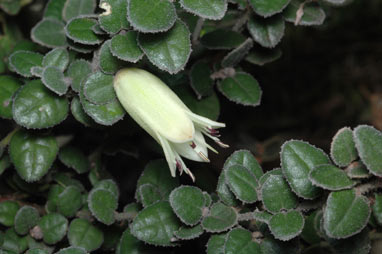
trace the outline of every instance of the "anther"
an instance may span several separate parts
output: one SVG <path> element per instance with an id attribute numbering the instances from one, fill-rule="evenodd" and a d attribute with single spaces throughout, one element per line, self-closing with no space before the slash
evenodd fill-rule
<path id="1" fill-rule="evenodd" d="M 210 161 L 206 155 L 201 152 L 198 152 L 198 155 L 206 162 L 210 162 Z"/>

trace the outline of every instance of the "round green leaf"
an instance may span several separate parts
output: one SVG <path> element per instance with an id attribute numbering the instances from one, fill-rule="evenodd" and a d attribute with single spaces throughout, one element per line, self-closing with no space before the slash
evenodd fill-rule
<path id="1" fill-rule="evenodd" d="M 246 39 L 246 37 L 239 33 L 235 31 L 228 30 L 222 29 L 218 29 L 207 33 L 203 35 L 200 41 L 202 45 L 209 49 L 220 50 L 227 50 L 235 48 L 242 44 Z"/>
<path id="2" fill-rule="evenodd" d="M 203 61 L 198 61 L 191 67 L 190 74 L 190 83 L 199 100 L 200 98 L 201 100 L 202 96 L 207 96 L 211 94 L 212 95 L 214 82 L 213 81 L 210 77 L 212 73 L 212 72 L 207 62 Z"/>
<path id="3" fill-rule="evenodd" d="M 94 185 L 94 188 L 100 189 L 104 189 L 110 191 L 118 200 L 119 194 L 119 190 L 117 184 L 111 179 L 106 179 L 98 182 Z"/>
<path id="4" fill-rule="evenodd" d="M 83 248 L 87 251 L 90 252 L 97 249 L 103 244 L 104 238 L 103 232 L 96 227 L 91 224 L 88 220 L 82 219 L 74 219 L 70 224 L 68 232 L 68 238 L 70 245 Z"/>
<path id="5" fill-rule="evenodd" d="M 65 21 L 68 21 L 73 18 L 81 15 L 92 14 L 93 14 L 94 11 L 96 7 L 96 1 L 94 0 L 66 0 L 66 2 L 63 9 L 62 15 Z"/>
<path id="6" fill-rule="evenodd" d="M 64 28 L 65 24 L 57 19 L 48 17 L 43 19 L 34 26 L 31 31 L 31 37 L 34 42 L 38 43 L 43 46 L 51 48 L 60 47 L 64 47 L 67 45 L 67 41 Z"/>
<path id="7" fill-rule="evenodd" d="M 150 206 L 151 205 L 163 199 L 158 189 L 154 185 L 150 184 L 143 184 L 142 186 L 141 184 L 137 190 L 139 197 L 139 199 L 144 207 Z"/>
<path id="8" fill-rule="evenodd" d="M 22 50 L 18 50 L 20 51 L 15 51 L 9 58 L 9 63 L 13 70 L 17 73 L 24 77 L 32 77 L 31 70 L 31 68 L 36 66 L 40 66 L 42 65 L 43 57 L 41 54 L 33 52 Z"/>
<path id="9" fill-rule="evenodd" d="M 5 201 L 0 202 L 0 223 L 4 225 L 5 226 L 9 227 L 14 225 L 14 220 L 18 210 L 19 210 L 19 205 L 18 203 L 14 201 L 7 200 Z"/>
<path id="10" fill-rule="evenodd" d="M 238 216 L 236 211 L 231 207 L 229 207 L 219 202 L 214 204 L 213 204 L 211 208 L 210 209 L 209 214 L 203 219 L 201 224 L 204 229 L 208 232 L 217 233 L 225 231 L 231 228 L 237 224 L 237 218 Z"/>
<path id="11" fill-rule="evenodd" d="M 180 219 L 184 223 L 187 225 L 192 226 L 196 225 L 200 221 L 202 217 L 205 200 L 203 192 L 198 188 L 191 186 L 180 186 L 172 191 L 169 198 L 170 204 L 173 209 L 175 213 Z"/>
<path id="12" fill-rule="evenodd" d="M 44 66 L 42 67 L 53 66 L 57 68 L 61 71 L 63 72 L 65 70 L 69 63 L 69 54 L 67 50 L 63 48 L 55 48 L 49 52 L 44 56 L 42 64 Z"/>
<path id="13" fill-rule="evenodd" d="M 55 159 L 58 152 L 58 146 L 55 138 L 51 136 L 40 136 L 23 131 L 18 131 L 12 137 L 9 148 L 9 155 L 17 171 L 21 178 L 28 182 L 36 181 L 42 178 L 48 171 Z"/>
<path id="14" fill-rule="evenodd" d="M 351 163 L 345 170 L 347 174 L 350 178 L 358 179 L 362 179 L 371 177 L 372 176 L 369 172 L 366 167 L 363 163 L 359 161 L 354 161 L 356 162 Z"/>
<path id="15" fill-rule="evenodd" d="M 174 234 L 178 239 L 185 240 L 189 240 L 194 239 L 198 237 L 203 233 L 203 229 L 200 224 L 198 225 L 190 228 L 188 227 L 184 227 L 182 226 L 179 230 L 174 232 Z"/>
<path id="16" fill-rule="evenodd" d="M 104 42 L 100 50 L 99 54 L 99 58 L 101 70 L 105 73 L 110 74 L 114 74 L 124 66 L 126 66 L 126 63 L 122 61 L 113 55 L 110 49 L 111 45 L 111 40 L 107 40 L 109 41 Z"/>
<path id="17" fill-rule="evenodd" d="M 105 104 L 112 101 L 116 99 L 116 95 L 113 86 L 113 76 L 105 74 L 101 72 L 95 72 L 90 75 L 83 84 L 84 94 L 87 100 L 92 103 L 97 104 Z"/>
<path id="18" fill-rule="evenodd" d="M 356 195 L 355 190 L 351 189 L 352 190 L 346 190 L 335 192 L 330 193 L 326 203 L 326 207 L 324 211 L 324 220 L 323 224 L 325 231 L 329 237 L 337 239 L 347 238 L 358 233 L 366 226 L 369 219 L 370 213 L 370 209 L 368 200 L 362 196 Z"/>
<path id="19" fill-rule="evenodd" d="M 261 16 L 266 17 L 268 17 L 280 12 L 289 4 L 290 0 L 270 0 L 266 1 L 260 0 L 249 0 L 250 5 L 251 5 L 255 12 Z"/>
<path id="20" fill-rule="evenodd" d="M 55 253 L 58 254 L 87 254 L 86 250 L 83 248 L 79 247 L 75 247 L 71 246 L 72 247 L 64 248 Z"/>
<path id="21" fill-rule="evenodd" d="M 12 117 L 12 106 L 13 104 L 12 97 L 21 86 L 21 82 L 17 80 L 17 79 L 10 76 L 0 76 L 0 117 L 11 119 Z"/>
<path id="22" fill-rule="evenodd" d="M 138 42 L 141 48 L 151 62 L 161 70 L 165 70 L 173 75 L 183 69 L 189 58 L 191 52 L 191 48 L 190 33 L 186 25 L 182 21 L 178 20 L 172 28 L 168 31 L 163 33 L 153 34 L 144 34 L 140 33 L 138 36 Z M 168 1 L 160 1 L 164 3 Z M 157 0 L 153 1 L 158 2 Z"/>
<path id="23" fill-rule="evenodd" d="M 174 232 L 178 229 L 180 225 L 177 218 L 173 212 L 170 204 L 166 201 L 161 201 L 153 205 L 145 208 L 135 217 L 135 218 L 131 226 L 131 233 L 140 240 L 145 242 L 151 244 L 162 246 L 169 246 L 173 245 L 171 241 L 174 235 Z"/>
<path id="24" fill-rule="evenodd" d="M 258 200 L 257 191 L 258 183 L 256 177 L 246 168 L 240 165 L 233 165 L 228 168 L 225 172 L 226 181 L 229 186 L 231 190 L 236 196 L 240 200 L 245 203 L 253 203 Z"/>
<path id="25" fill-rule="evenodd" d="M 72 168 L 79 174 L 85 173 L 85 172 L 89 171 L 90 166 L 88 160 L 81 150 L 75 147 L 69 146 L 64 146 L 66 147 L 61 148 L 59 153 L 59 157 L 60 161 L 68 167 Z"/>
<path id="26" fill-rule="evenodd" d="M 70 185 L 65 188 L 59 195 L 57 201 L 57 206 L 58 212 L 67 217 L 71 217 L 75 216 L 76 212 L 81 208 L 82 204 L 82 197 L 80 189 L 76 186 Z"/>
<path id="27" fill-rule="evenodd" d="M 84 17 L 77 17 L 79 18 L 74 18 L 69 21 L 65 27 L 66 35 L 75 42 L 76 42 L 87 45 L 96 45 L 101 43 L 102 41 L 101 37 L 93 32 L 92 27 L 97 24 L 97 21 L 93 19 Z"/>
<path id="28" fill-rule="evenodd" d="M 24 235 L 28 233 L 29 229 L 30 229 L 36 225 L 37 225 L 39 218 L 40 218 L 39 213 L 36 208 L 29 206 L 22 206 L 17 212 L 15 216 L 14 222 L 15 226 L 15 231 L 19 234 Z"/>
<path id="29" fill-rule="evenodd" d="M 373 127 L 365 125 L 361 125 L 354 129 L 354 138 L 357 150 L 362 161 L 366 166 L 369 171 L 373 174 L 377 176 L 382 176 L 382 133 Z"/>
<path id="30" fill-rule="evenodd" d="M 44 215 L 39 222 L 38 225 L 41 229 L 43 234 L 43 241 L 48 244 L 54 244 L 62 240 L 66 234 L 68 223 L 67 219 L 63 216 L 59 214 L 55 213 L 49 213 L 51 214 Z"/>
<path id="31" fill-rule="evenodd" d="M 258 83 L 256 79 L 253 78 L 250 74 L 238 72 L 234 77 L 229 77 L 220 82 L 218 85 L 220 92 L 230 100 L 242 105 L 255 106 L 259 105 L 260 103 L 262 92 Z"/>
<path id="32" fill-rule="evenodd" d="M 309 174 L 311 170 L 318 165 L 330 163 L 328 156 L 321 150 L 305 142 L 296 140 L 291 140 L 284 143 L 281 149 L 281 164 L 283 173 L 292 189 L 297 195 L 306 199 L 313 199 L 317 197 L 321 192 L 319 188 L 314 186 L 309 179 Z"/>
<path id="33" fill-rule="evenodd" d="M 227 236 L 224 251 L 225 254 L 244 254 L 248 253 L 259 254 L 261 253 L 260 246 L 258 243 L 253 241 L 251 232 L 245 229 L 241 228 L 235 228 L 230 231 Z"/>
<path id="34" fill-rule="evenodd" d="M 139 61 L 143 56 L 143 52 L 142 51 L 139 47 L 137 43 L 137 37 L 138 33 L 134 31 L 129 31 L 125 34 L 120 34 L 113 36 L 110 46 L 111 53 L 116 57 L 122 60 L 135 63 Z"/>
<path id="35" fill-rule="evenodd" d="M 298 200 L 294 193 L 291 191 L 288 185 L 283 176 L 277 175 L 270 175 L 268 179 L 264 183 L 261 188 L 262 201 L 265 208 L 269 211 L 274 213 L 279 212 L 282 210 L 289 210 L 295 208 L 297 205 Z"/>
<path id="36" fill-rule="evenodd" d="M 72 89 L 78 93 L 82 83 L 92 71 L 90 63 L 85 60 L 81 59 L 76 59 L 78 60 L 73 61 L 70 65 L 67 72 L 67 76 L 71 78 L 72 83 L 71 84 Z"/>
<path id="37" fill-rule="evenodd" d="M 313 184 L 327 190 L 333 190 L 331 191 L 346 189 L 350 188 L 356 184 L 348 177 L 344 171 L 332 165 L 328 164 L 324 164 L 314 167 L 312 171 L 310 172 L 309 177 Z"/>
<path id="38" fill-rule="evenodd" d="M 296 22 L 296 15 L 302 3 L 303 5 L 304 3 L 303 7 L 302 12 L 303 10 L 303 15 L 298 23 L 298 25 L 303 25 L 307 26 L 316 25 L 321 25 L 325 19 L 325 13 L 321 7 L 315 2 L 306 2 L 303 0 L 291 0 L 290 4 L 288 6 L 283 12 L 284 19 L 289 22 L 297 23 Z"/>
<path id="39" fill-rule="evenodd" d="M 237 164 L 242 166 L 246 168 L 255 176 L 258 181 L 263 174 L 264 174 L 262 169 L 260 165 L 256 159 L 253 155 L 249 150 L 236 150 L 235 152 L 230 155 L 227 159 L 224 164 L 223 169 L 226 170 L 230 167 Z"/>
<path id="40" fill-rule="evenodd" d="M 347 166 L 358 157 L 357 152 L 355 147 L 355 143 L 353 139 L 353 133 L 351 129 L 347 127 L 343 127 L 345 128 L 340 129 L 333 138 L 331 145 L 330 152 L 331 157 L 335 164 L 342 167 Z"/>
<path id="41" fill-rule="evenodd" d="M 78 97 L 74 97 L 72 100 L 71 105 L 71 111 L 75 119 L 87 127 L 95 125 L 95 123 L 90 116 L 86 114 Z"/>
<path id="42" fill-rule="evenodd" d="M 285 27 L 285 23 L 282 17 L 283 16 L 278 16 L 280 15 L 265 19 L 253 16 L 248 21 L 247 27 L 253 39 L 262 46 L 269 48 L 274 48 L 281 40 L 284 34 Z"/>
<path id="43" fill-rule="evenodd" d="M 183 8 L 189 12 L 199 16 L 203 18 L 215 20 L 218 20 L 223 18 L 227 9 L 227 1 L 225 0 L 180 0 L 180 3 Z"/>
<path id="44" fill-rule="evenodd" d="M 301 233 L 304 225 L 304 219 L 300 212 L 296 211 L 291 211 L 287 212 L 284 212 L 273 215 L 269 222 L 269 227 L 271 231 L 275 238 L 280 240 L 285 241 L 289 240 L 295 237 Z"/>
<path id="45" fill-rule="evenodd" d="M 27 237 L 21 237 L 15 232 L 14 228 L 10 228 L 5 232 L 2 245 L 0 251 L 0 253 L 9 254 L 15 254 L 23 253 L 28 247 Z"/>
<path id="46" fill-rule="evenodd" d="M 218 179 L 218 183 L 217 186 L 216 191 L 221 201 L 225 204 L 231 206 L 235 206 L 239 204 L 239 202 L 236 198 L 235 196 L 230 189 L 226 181 L 225 172 L 223 169 Z"/>
<path id="47" fill-rule="evenodd" d="M 128 0 L 127 15 L 129 21 L 132 26 L 137 30 L 141 32 L 148 33 L 153 33 L 166 31 L 170 29 L 174 24 L 176 20 L 176 10 L 172 2 L 167 0 L 160 1 L 154 0 L 147 0 L 143 1 L 139 0 Z"/>
<path id="48" fill-rule="evenodd" d="M 212 234 L 207 243 L 207 254 L 223 254 L 224 252 L 225 242 L 227 234 Z"/>
<path id="49" fill-rule="evenodd" d="M 65 81 L 65 79 L 64 75 L 61 70 L 56 67 L 52 66 L 48 66 L 43 70 L 41 80 L 46 87 L 52 91 L 60 96 L 65 95 L 68 90 L 68 85 Z"/>
<path id="50" fill-rule="evenodd" d="M 109 33 L 114 34 L 118 32 L 122 29 L 125 29 L 129 27 L 129 23 L 128 23 L 126 15 L 127 9 L 127 0 L 101 0 L 99 6 L 105 10 L 99 17 L 99 21 L 101 28 L 105 31 Z"/>
<path id="51" fill-rule="evenodd" d="M 110 191 L 105 189 L 98 188 L 94 188 L 89 194 L 88 199 L 88 205 L 90 210 L 97 220 L 107 225 L 110 225 L 114 223 L 115 219 L 114 213 L 118 206 L 117 196 Z"/>

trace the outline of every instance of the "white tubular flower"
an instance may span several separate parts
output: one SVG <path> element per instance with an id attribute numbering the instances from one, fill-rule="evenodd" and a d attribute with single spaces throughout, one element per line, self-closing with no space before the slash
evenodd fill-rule
<path id="1" fill-rule="evenodd" d="M 119 71 L 114 78 L 114 88 L 117 96 L 122 105 L 132 118 L 156 140 L 162 147 L 172 175 L 174 178 L 177 168 L 181 174 L 184 170 L 195 181 L 194 176 L 187 167 L 180 156 L 184 157 L 191 160 L 203 162 L 209 162 L 207 148 L 217 153 L 216 150 L 206 143 L 203 134 L 209 137 L 222 147 L 229 147 L 219 140 L 219 132 L 215 129 L 225 127 L 224 123 L 216 122 L 193 113 L 187 107 L 169 87 L 158 78 L 145 70 L 134 68 L 127 68 Z"/>

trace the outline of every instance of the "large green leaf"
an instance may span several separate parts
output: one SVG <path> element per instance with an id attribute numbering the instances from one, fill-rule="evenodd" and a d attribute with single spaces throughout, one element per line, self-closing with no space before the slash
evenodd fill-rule
<path id="1" fill-rule="evenodd" d="M 99 188 L 95 188 L 88 194 L 88 204 L 89 208 L 93 215 L 99 221 L 107 225 L 110 225 L 114 223 L 115 219 L 114 213 L 118 206 L 117 196 L 110 191 L 106 189 Z"/>
<path id="2" fill-rule="evenodd" d="M 248 22 L 247 27 L 253 39 L 262 46 L 269 48 L 274 48 L 281 40 L 284 34 L 285 27 L 285 23 L 282 17 L 278 15 L 274 17 L 266 19 L 263 19 L 259 17 L 252 16 Z"/>
<path id="3" fill-rule="evenodd" d="M 357 152 L 355 147 L 355 143 L 353 137 L 353 133 L 351 129 L 347 127 L 343 127 L 345 128 L 340 129 L 333 138 L 331 145 L 330 152 L 331 157 L 335 164 L 336 164 L 341 167 L 346 166 L 347 166 L 358 157 Z"/>
<path id="4" fill-rule="evenodd" d="M 112 38 L 110 46 L 111 53 L 116 57 L 122 60 L 135 63 L 136 62 L 140 60 L 143 56 L 143 52 L 142 51 L 139 47 L 137 43 L 137 35 L 138 33 L 134 31 L 128 31 L 125 35 L 120 34 L 116 35 Z"/>
<path id="5" fill-rule="evenodd" d="M 17 212 L 14 219 L 15 229 L 15 231 L 19 234 L 24 235 L 28 233 L 31 228 L 35 226 L 40 218 L 39 214 L 36 208 L 27 205 L 22 207 L 17 211 Z"/>
<path id="6" fill-rule="evenodd" d="M 101 37 L 99 35 L 95 34 L 91 27 L 95 26 L 97 23 L 97 21 L 93 19 L 85 17 L 77 17 L 79 18 L 74 18 L 70 20 L 67 24 L 65 28 L 66 32 L 66 35 L 75 42 L 87 45 L 96 45 L 101 43 L 102 41 Z"/>
<path id="7" fill-rule="evenodd" d="M 102 231 L 93 225 L 88 220 L 82 219 L 74 219 L 70 224 L 67 236 L 69 241 L 70 245 L 77 247 L 81 247 L 87 251 L 90 252 L 99 248 L 102 244 L 104 240 L 104 235 Z"/>
<path id="8" fill-rule="evenodd" d="M 67 41 L 64 28 L 66 24 L 54 18 L 44 18 L 39 22 L 35 25 L 31 31 L 31 37 L 33 41 L 42 45 L 46 47 L 52 48 L 59 47 L 63 47 L 67 46 Z"/>
<path id="9" fill-rule="evenodd" d="M 116 99 L 116 95 L 113 86 L 113 76 L 105 74 L 99 71 L 91 74 L 86 80 L 83 85 L 84 93 L 86 99 L 95 104 L 105 104 L 112 101 Z"/>
<path id="10" fill-rule="evenodd" d="M 269 222 L 269 227 L 271 231 L 275 238 L 284 241 L 290 240 L 300 234 L 302 231 L 304 223 L 304 218 L 300 212 L 296 211 L 290 211 L 288 212 L 283 212 L 273 215 Z"/>
<path id="11" fill-rule="evenodd" d="M 66 234 L 66 233 L 68 226 L 68 222 L 66 218 L 60 214 L 56 213 L 49 213 L 51 214 L 44 215 L 41 219 L 38 224 L 42 232 L 43 236 L 43 241 L 48 244 L 54 244 L 62 240 Z"/>
<path id="12" fill-rule="evenodd" d="M 232 165 L 225 171 L 225 175 L 226 181 L 231 190 L 236 196 L 240 200 L 245 203 L 255 203 L 258 199 L 257 190 L 258 186 L 258 182 L 254 174 L 251 173 L 249 169 L 240 165 Z"/>
<path id="13" fill-rule="evenodd" d="M 211 206 L 210 210 L 208 214 L 203 220 L 201 224 L 204 229 L 208 232 L 217 233 L 226 231 L 231 228 L 235 226 L 237 223 L 238 216 L 236 211 L 231 207 L 225 205 L 219 202 Z"/>

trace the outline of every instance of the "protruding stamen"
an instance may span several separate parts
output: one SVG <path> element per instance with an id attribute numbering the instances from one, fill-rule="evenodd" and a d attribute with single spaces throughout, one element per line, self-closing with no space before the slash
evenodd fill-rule
<path id="1" fill-rule="evenodd" d="M 224 148 L 228 148 L 229 146 L 229 145 L 224 143 L 219 140 L 215 140 L 215 141 L 220 147 Z"/>
<path id="2" fill-rule="evenodd" d="M 183 172 L 183 169 L 182 164 L 178 161 L 180 160 L 176 160 L 176 166 L 180 173 L 181 176 Z"/>
<path id="3" fill-rule="evenodd" d="M 210 162 L 210 161 L 206 155 L 202 152 L 198 152 L 198 155 L 206 162 Z"/>

